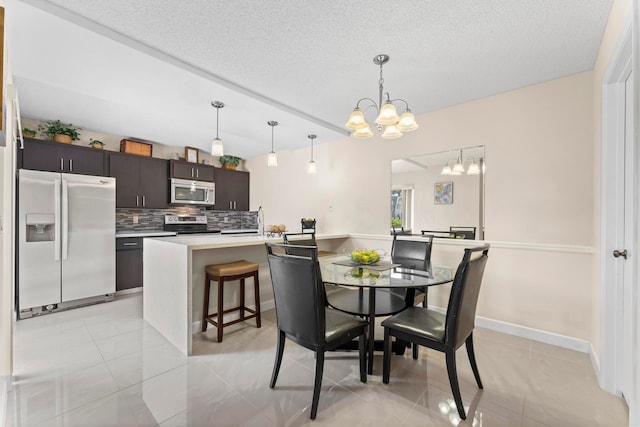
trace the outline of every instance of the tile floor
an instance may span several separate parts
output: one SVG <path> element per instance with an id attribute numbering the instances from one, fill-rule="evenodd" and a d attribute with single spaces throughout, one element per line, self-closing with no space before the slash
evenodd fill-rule
<path id="1" fill-rule="evenodd" d="M 6 426 L 302 426 L 446 426 L 457 425 L 484 426 L 626 426 L 628 409 L 622 400 L 599 389 L 587 355 L 483 329 L 476 329 L 476 354 L 485 389 L 477 390 L 464 350 L 458 351 L 458 367 L 463 400 L 471 415 L 461 423 L 451 405 L 451 395 L 442 354 L 421 348 L 419 361 L 413 361 L 409 353 L 393 357 L 390 385 L 381 383 L 382 355 L 376 355 L 373 374 L 365 385 L 358 381 L 357 352 L 327 353 L 317 420 L 308 420 L 312 393 L 314 358 L 311 352 L 288 341 L 277 386 L 273 391 L 268 387 L 275 351 L 275 312 L 265 312 L 262 329 L 257 329 L 249 323 L 226 329 L 223 343 L 214 342 L 214 330 L 198 335 L 194 344 L 195 356 L 186 358 L 142 319 L 142 298 L 140 293 L 117 298 L 112 302 L 25 320 L 18 322 L 15 340 L 15 383 L 8 397 Z"/>

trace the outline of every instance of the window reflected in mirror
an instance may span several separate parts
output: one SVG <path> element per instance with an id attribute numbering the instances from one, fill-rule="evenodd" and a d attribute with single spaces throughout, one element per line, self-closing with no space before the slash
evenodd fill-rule
<path id="1" fill-rule="evenodd" d="M 447 238 L 485 240 L 484 217 L 484 174 L 486 165 L 485 146 L 477 146 L 442 152 L 409 157 L 392 161 L 391 194 L 391 231 L 418 234 L 432 234 L 436 237 Z"/>

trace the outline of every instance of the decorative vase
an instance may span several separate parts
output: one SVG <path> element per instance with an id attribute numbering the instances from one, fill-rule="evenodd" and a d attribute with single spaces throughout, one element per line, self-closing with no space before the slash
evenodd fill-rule
<path id="1" fill-rule="evenodd" d="M 92 144 L 92 146 L 91 144 L 92 148 L 97 149 L 103 149 L 103 145 L 101 144 Z"/>
<path id="2" fill-rule="evenodd" d="M 231 164 L 227 164 L 229 163 L 222 165 L 223 168 L 228 169 L 235 170 L 236 168 L 236 166 Z"/>
<path id="3" fill-rule="evenodd" d="M 53 136 L 53 141 L 66 144 L 70 144 L 72 143 L 72 139 L 70 136 L 62 134 L 57 134 Z"/>
<path id="4" fill-rule="evenodd" d="M 23 131 L 23 137 L 30 138 L 35 138 L 36 136 L 36 132 L 29 132 Z"/>

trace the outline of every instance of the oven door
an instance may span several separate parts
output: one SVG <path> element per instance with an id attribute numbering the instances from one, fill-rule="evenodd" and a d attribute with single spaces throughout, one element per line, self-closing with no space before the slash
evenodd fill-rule
<path id="1" fill-rule="evenodd" d="M 171 204 L 178 204 L 214 205 L 215 201 L 215 183 L 176 179 L 171 179 Z"/>

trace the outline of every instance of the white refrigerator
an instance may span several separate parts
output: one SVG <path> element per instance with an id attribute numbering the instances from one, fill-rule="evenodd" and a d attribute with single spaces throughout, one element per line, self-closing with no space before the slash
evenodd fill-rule
<path id="1" fill-rule="evenodd" d="M 36 315 L 112 299 L 115 292 L 115 178 L 37 171 L 21 169 L 18 173 L 18 272 L 16 292 L 19 318 L 23 319 Z"/>

